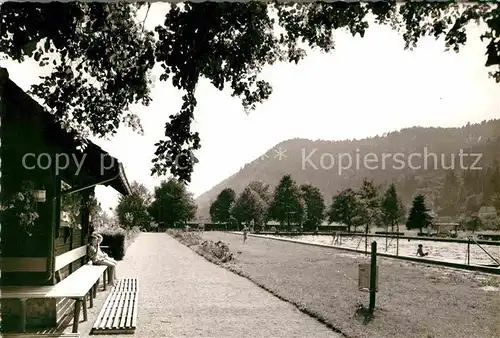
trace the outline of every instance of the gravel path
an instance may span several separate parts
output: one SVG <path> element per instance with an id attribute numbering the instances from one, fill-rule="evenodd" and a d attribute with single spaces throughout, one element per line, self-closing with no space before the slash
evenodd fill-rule
<path id="1" fill-rule="evenodd" d="M 127 251 L 125 259 L 119 263 L 117 271 L 119 277 L 139 277 L 139 305 L 138 324 L 135 337 L 288 337 L 341 337 L 314 319 L 302 313 L 291 305 L 278 299 L 249 281 L 207 261 L 191 250 L 164 233 L 141 233 Z M 86 337 L 103 304 L 106 294 L 101 292 L 93 308 L 89 313 L 89 321 L 81 324 L 82 337 Z M 98 336 L 109 337 L 130 338 L 130 335 Z"/>

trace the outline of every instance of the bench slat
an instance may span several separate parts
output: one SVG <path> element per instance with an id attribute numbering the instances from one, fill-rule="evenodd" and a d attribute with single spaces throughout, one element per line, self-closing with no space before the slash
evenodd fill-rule
<path id="1" fill-rule="evenodd" d="M 136 279 L 126 278 L 122 278 L 118 283 L 116 287 L 116 290 L 121 291 L 128 291 L 133 292 L 137 291 L 137 281 Z"/>
<path id="2" fill-rule="evenodd" d="M 104 272 L 107 268 L 104 266 L 85 265 L 77 270 L 57 284 L 52 286 L 6 286 L 0 288 L 0 299 L 27 298 L 47 298 L 84 297 Z"/>
<path id="3" fill-rule="evenodd" d="M 111 293 L 107 298 L 100 312 L 99 313 L 94 325 L 94 327 L 98 327 L 99 326 L 107 311 L 109 305 L 113 300 L 115 295 L 113 294 L 115 293 Z"/>
<path id="4" fill-rule="evenodd" d="M 138 279 L 134 279 L 133 282 L 133 291 L 139 292 L 138 291 Z"/>
<path id="5" fill-rule="evenodd" d="M 124 304 L 124 308 L 122 312 L 122 314 L 120 320 L 119 327 L 126 327 L 126 314 L 125 316 L 128 306 L 129 301 L 130 303 L 131 296 L 130 298 L 130 293 L 127 293 L 126 296 L 126 303 Z"/>
<path id="6" fill-rule="evenodd" d="M 115 289 L 116 292 L 120 292 L 125 291 L 125 287 L 126 283 L 125 283 L 122 278 L 122 280 L 120 280 L 117 284 L 117 285 Z"/>
<path id="7" fill-rule="evenodd" d="M 57 298 L 64 297 L 84 297 L 92 287 L 99 279 L 106 269 L 106 266 L 84 265 L 59 283 L 55 285 L 53 289 L 47 294 L 51 297 Z"/>
<path id="8" fill-rule="evenodd" d="M 127 312 L 127 322 L 126 326 L 129 327 L 135 327 L 136 325 L 137 304 L 137 293 L 134 293 L 130 303 L 129 304 L 129 308 Z"/>
<path id="9" fill-rule="evenodd" d="M 123 309 L 126 305 L 128 301 L 128 295 L 127 293 L 123 293 L 116 307 L 116 312 L 112 318 L 112 322 L 106 327 L 111 328 L 118 328 L 119 326 L 120 315 L 123 313 Z M 111 315 L 110 318 L 111 320 Z"/>
<path id="10" fill-rule="evenodd" d="M 119 310 L 119 305 L 123 302 L 125 295 L 123 292 L 117 292 L 117 298 L 116 298 L 112 308 L 109 316 L 106 321 L 105 326 L 106 329 L 111 329 L 112 327 L 114 317 L 119 315 L 118 308 Z"/>
<path id="11" fill-rule="evenodd" d="M 57 271 L 63 268 L 73 262 L 87 255 L 87 245 L 85 245 L 64 253 L 55 257 L 55 271 Z"/>
<path id="12" fill-rule="evenodd" d="M 114 304 L 116 300 L 119 295 L 118 293 L 112 292 L 110 296 L 111 296 L 110 302 L 107 305 L 107 306 L 98 326 L 99 329 L 104 329 L 105 327 L 106 322 L 110 315 L 110 313 Z"/>

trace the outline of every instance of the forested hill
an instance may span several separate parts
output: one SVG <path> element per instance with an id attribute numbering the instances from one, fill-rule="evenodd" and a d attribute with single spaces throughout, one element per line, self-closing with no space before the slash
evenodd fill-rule
<path id="1" fill-rule="evenodd" d="M 500 155 L 500 119 L 474 124 L 468 124 L 460 128 L 431 128 L 417 127 L 407 128 L 379 136 L 358 140 L 328 141 L 321 140 L 291 139 L 278 144 L 261 157 L 246 165 L 237 173 L 231 176 L 197 198 L 198 216 L 209 219 L 209 205 L 225 187 L 233 188 L 238 194 L 250 182 L 256 180 L 264 181 L 274 187 L 284 174 L 289 173 L 298 184 L 309 183 L 320 188 L 328 205 L 333 195 L 340 189 L 349 187 L 358 188 L 365 176 L 380 184 L 397 183 L 397 189 L 407 204 L 417 191 L 422 192 L 427 195 L 432 203 L 438 203 L 443 185 L 446 168 L 450 167 L 454 155 L 454 168 L 462 173 L 456 175 L 467 175 L 461 180 L 472 186 L 468 194 L 480 194 L 485 200 L 480 203 L 491 204 L 488 197 L 500 192 L 496 187 L 490 184 L 492 167 Z M 460 170 L 460 159 L 459 154 L 461 150 L 466 154 L 482 153 L 482 157 L 474 167 L 482 167 L 484 170 Z M 478 155 L 463 156 L 464 167 L 471 168 Z M 411 154 L 417 154 L 411 158 L 412 168 L 408 165 Z M 493 191 L 484 192 L 485 187 Z M 352 165 L 348 168 L 350 156 Z M 281 149 L 282 157 L 278 155 Z M 423 160 L 427 153 L 427 160 Z M 433 160 L 437 157 L 437 163 Z"/>

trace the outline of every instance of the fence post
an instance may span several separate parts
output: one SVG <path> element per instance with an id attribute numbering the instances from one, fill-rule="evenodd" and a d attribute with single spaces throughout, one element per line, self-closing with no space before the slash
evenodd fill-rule
<path id="1" fill-rule="evenodd" d="M 399 256 L 399 223 L 398 221 L 397 227 L 397 231 L 396 238 L 397 236 L 396 251 L 396 256 Z"/>
<path id="2" fill-rule="evenodd" d="M 470 237 L 468 237 L 467 248 L 467 265 L 470 265 Z"/>
<path id="3" fill-rule="evenodd" d="M 375 306 L 376 295 L 377 271 L 377 243 L 375 240 L 371 245 L 371 255 L 370 278 L 370 289 L 369 312 L 373 313 Z"/>

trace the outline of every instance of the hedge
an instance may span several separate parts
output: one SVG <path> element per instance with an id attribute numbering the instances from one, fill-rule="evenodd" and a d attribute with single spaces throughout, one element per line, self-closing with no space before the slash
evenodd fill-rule
<path id="1" fill-rule="evenodd" d="M 99 231 L 99 232 L 103 237 L 103 242 L 100 244 L 103 246 L 108 246 L 108 249 L 106 250 L 110 256 L 116 260 L 122 260 L 125 255 L 127 231 L 121 228 L 107 228 Z"/>

